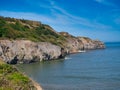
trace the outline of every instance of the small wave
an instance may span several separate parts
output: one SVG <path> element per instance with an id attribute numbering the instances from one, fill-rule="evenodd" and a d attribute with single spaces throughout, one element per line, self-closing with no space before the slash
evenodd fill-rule
<path id="1" fill-rule="evenodd" d="M 71 59 L 72 58 L 66 57 L 65 56 L 65 60 Z"/>
<path id="2" fill-rule="evenodd" d="M 86 52 L 84 49 L 83 51 L 81 50 L 77 51 L 81 53 Z"/>

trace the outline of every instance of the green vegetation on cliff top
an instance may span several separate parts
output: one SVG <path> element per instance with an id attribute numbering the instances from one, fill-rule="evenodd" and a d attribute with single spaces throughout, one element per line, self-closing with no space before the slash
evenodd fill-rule
<path id="1" fill-rule="evenodd" d="M 42 42 L 49 42 L 53 44 L 61 46 L 62 44 L 62 47 L 65 41 L 65 38 L 63 36 L 56 32 L 49 26 L 36 21 L 33 21 L 21 19 L 17 19 L 13 18 L 5 17 L 0 16 L 0 39 L 10 39 L 14 40 L 19 39 L 25 39 L 37 42 L 41 41 Z"/>
<path id="2" fill-rule="evenodd" d="M 17 69 L 10 65 L 6 64 L 1 60 L 0 61 L 0 90 L 35 90 L 35 88 L 32 83 L 30 79 L 18 71 Z"/>

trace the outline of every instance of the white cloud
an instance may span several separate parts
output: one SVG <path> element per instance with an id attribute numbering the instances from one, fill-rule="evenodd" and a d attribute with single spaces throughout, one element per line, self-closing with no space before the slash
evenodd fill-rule
<path id="1" fill-rule="evenodd" d="M 62 13 L 63 14 L 58 13 L 54 13 L 54 14 L 53 18 L 52 16 L 43 15 L 27 12 L 18 12 L 4 11 L 0 11 L 0 15 L 2 16 L 11 17 L 23 19 L 27 19 L 32 20 L 41 21 L 43 23 L 48 24 L 54 26 L 52 25 L 61 26 L 69 26 L 67 27 L 71 26 L 73 28 L 72 26 L 77 25 L 79 25 L 79 27 L 83 26 L 96 29 L 102 28 L 100 29 L 107 29 L 112 27 L 96 22 L 97 21 L 90 21 L 87 19 L 80 17 L 75 16 L 68 13 L 62 9 L 60 8 L 56 8 L 59 9 Z"/>
<path id="2" fill-rule="evenodd" d="M 37 2 L 37 5 L 41 7 L 46 8 L 51 11 L 52 15 L 53 16 L 49 17 L 47 15 L 47 17 L 44 15 L 41 16 L 44 17 L 49 18 L 47 20 L 51 21 L 50 22 L 50 24 L 48 21 L 48 24 L 52 25 L 53 24 L 69 25 L 67 26 L 74 24 L 82 25 L 88 27 L 93 28 L 97 28 L 97 29 L 101 27 L 101 29 L 104 29 L 111 28 L 111 27 L 98 22 L 95 21 L 97 20 L 92 21 L 88 19 L 78 16 L 73 15 L 69 13 L 64 9 L 60 7 L 59 8 L 59 4 L 58 6 L 55 1 L 51 0 L 44 0 L 48 3 L 47 4 L 45 3 L 39 4 L 42 2 L 38 3 L 40 2 Z M 100 3 L 105 2 L 106 2 L 106 0 L 95 0 L 98 2 L 102 2 Z M 58 21 L 60 22 L 55 22 Z M 42 21 L 41 19 L 40 21 Z M 43 22 L 45 22 L 44 20 Z"/>
<path id="3" fill-rule="evenodd" d="M 109 6 L 116 7 L 114 3 L 110 2 L 110 0 L 93 0 L 95 1 L 102 4 Z"/>
<path id="4" fill-rule="evenodd" d="M 96 28 L 100 28 L 101 26 L 102 29 L 111 28 L 110 26 L 104 25 L 104 24 L 92 21 L 89 20 L 85 18 L 79 16 L 79 17 L 71 14 L 66 11 L 64 10 L 66 9 L 63 9 L 57 5 L 56 5 L 54 1 L 50 0 L 49 3 L 50 3 L 52 7 L 52 11 L 56 12 L 54 13 L 53 13 L 56 17 L 63 16 L 64 21 L 66 19 L 70 22 L 76 24 L 83 25 L 89 27 Z M 61 14 L 59 13 L 58 12 L 58 11 L 62 13 Z M 98 1 L 102 1 L 104 0 L 100 0 Z M 53 3 L 54 3 L 54 4 L 53 5 Z M 96 21 L 96 20 L 95 19 L 95 21 Z"/>
<path id="5" fill-rule="evenodd" d="M 51 10 L 52 15 L 39 14 L 28 12 L 20 12 L 4 11 L 0 11 L 0 15 L 10 17 L 25 19 L 40 21 L 43 23 L 48 24 L 58 31 L 63 31 L 70 30 L 72 31 L 73 29 L 73 32 L 76 28 L 77 30 L 79 29 L 83 29 L 80 27 L 86 27 L 90 29 L 91 30 L 106 30 L 110 28 L 111 28 L 111 26 L 105 25 L 101 23 L 97 22 L 97 20 L 92 21 L 88 19 L 78 16 L 73 15 L 67 12 L 66 10 L 62 8 L 57 5 L 56 4 L 54 1 L 50 0 L 48 4 L 42 6 L 45 8 L 49 8 L 47 9 Z M 98 0 L 101 1 L 103 0 Z"/>
<path id="6" fill-rule="evenodd" d="M 0 11 L 0 15 L 3 16 L 8 17 L 12 17 L 21 19 L 25 19 L 38 21 L 42 21 L 51 22 L 51 24 L 53 20 L 48 17 L 42 15 L 34 14 L 36 13 L 24 12 L 19 12 L 5 11 Z"/>

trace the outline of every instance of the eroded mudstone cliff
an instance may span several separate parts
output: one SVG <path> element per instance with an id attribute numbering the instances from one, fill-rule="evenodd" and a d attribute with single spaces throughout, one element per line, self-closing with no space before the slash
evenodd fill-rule
<path id="1" fill-rule="evenodd" d="M 22 63 L 29 63 L 39 61 L 46 60 L 57 59 L 61 57 L 62 59 L 62 53 L 63 53 L 61 49 L 61 47 L 54 45 L 50 43 L 44 42 L 34 42 L 27 40 L 11 40 L 13 41 L 7 40 L 0 40 L 0 58 L 4 60 L 6 62 L 11 64 Z"/>

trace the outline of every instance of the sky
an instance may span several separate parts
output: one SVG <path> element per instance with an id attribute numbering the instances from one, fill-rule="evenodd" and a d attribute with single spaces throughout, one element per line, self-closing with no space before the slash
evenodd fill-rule
<path id="1" fill-rule="evenodd" d="M 49 25 L 55 30 L 59 32 L 63 31 L 66 32 L 67 32 L 75 36 L 84 36 L 89 37 L 93 39 L 98 39 L 105 42 L 120 42 L 120 0 L 1 0 L 0 3 L 0 16 L 11 17 L 17 18 L 24 19 L 34 20 L 42 22 L 43 24 L 47 24 Z"/>

